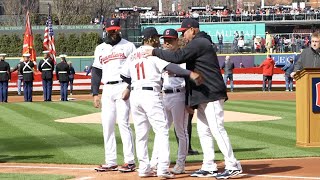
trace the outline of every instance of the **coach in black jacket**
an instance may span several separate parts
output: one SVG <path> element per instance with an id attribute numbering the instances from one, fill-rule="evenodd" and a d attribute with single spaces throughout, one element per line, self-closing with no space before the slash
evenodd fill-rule
<path id="1" fill-rule="evenodd" d="M 150 51 L 146 51 L 146 56 L 150 55 L 154 55 L 169 62 L 181 64 L 182 63 L 186 63 L 187 69 L 201 74 L 204 80 L 203 84 L 199 86 L 191 85 L 191 88 L 189 96 L 189 105 L 193 106 L 197 106 L 198 112 L 197 110 L 198 122 L 197 129 L 201 143 L 204 157 L 202 168 L 190 175 L 194 177 L 210 177 L 215 176 L 218 178 L 228 178 L 240 174 L 242 170 L 240 163 L 236 159 L 233 152 L 230 141 L 224 126 L 224 113 L 223 106 L 224 102 L 227 98 L 226 88 L 221 74 L 217 56 L 212 44 L 211 37 L 204 32 L 200 32 L 199 27 L 199 23 L 193 19 L 185 19 L 178 30 L 183 33 L 184 38 L 188 41 L 186 47 L 174 52 L 160 49 L 154 49 Z M 226 169 L 223 173 L 217 174 L 217 166 L 214 162 L 214 157 L 213 140 L 212 135 L 216 140 L 219 147 L 224 156 Z"/>
<path id="2" fill-rule="evenodd" d="M 67 56 L 65 55 L 60 55 L 61 61 L 60 63 L 56 65 L 56 74 L 58 81 L 59 79 L 60 85 L 60 89 L 61 101 L 68 101 L 67 97 L 68 95 L 68 86 L 70 71 L 69 66 L 66 61 L 65 57 Z"/>
<path id="3" fill-rule="evenodd" d="M 30 62 L 30 54 L 28 53 L 24 54 L 23 55 L 24 61 L 20 63 L 19 72 L 23 75 L 24 95 L 24 101 L 27 102 L 32 102 L 33 81 L 34 79 L 33 73 L 34 69 L 34 64 L 31 60 Z"/>
<path id="4" fill-rule="evenodd" d="M 43 89 L 44 101 L 51 101 L 52 93 L 52 89 L 54 64 L 53 60 L 49 57 L 49 51 L 43 51 L 44 55 L 44 59 L 40 60 L 39 64 L 38 65 L 38 69 L 41 73 L 42 71 L 42 83 Z"/>

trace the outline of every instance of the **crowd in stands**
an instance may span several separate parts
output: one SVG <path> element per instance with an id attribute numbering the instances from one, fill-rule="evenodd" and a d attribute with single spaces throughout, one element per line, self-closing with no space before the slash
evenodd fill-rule
<path id="1" fill-rule="evenodd" d="M 302 48 L 303 49 L 310 46 L 310 35 L 306 34 L 303 38 L 301 35 L 287 34 L 285 35 L 281 34 L 274 34 L 272 35 L 266 32 L 266 38 L 258 36 L 253 36 L 252 39 L 246 40 L 241 30 L 240 35 L 237 30 L 234 34 L 234 40 L 232 44 L 232 53 L 241 53 L 245 52 L 258 53 L 272 52 L 273 53 L 286 53 L 291 52 L 300 53 Z M 218 53 L 224 53 L 223 46 L 224 48 L 223 41 L 223 37 L 220 33 L 217 38 L 218 46 Z"/>

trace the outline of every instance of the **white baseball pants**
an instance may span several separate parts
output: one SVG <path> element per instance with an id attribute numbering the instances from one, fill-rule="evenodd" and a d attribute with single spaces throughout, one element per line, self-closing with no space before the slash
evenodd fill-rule
<path id="1" fill-rule="evenodd" d="M 132 131 L 130 127 L 129 120 L 129 112 L 130 108 L 129 101 L 122 100 L 122 92 L 126 89 L 127 85 L 126 83 L 118 83 L 120 84 L 108 85 L 110 84 L 104 85 L 103 90 L 101 102 L 102 102 L 102 111 L 101 115 L 103 130 L 104 141 L 105 155 L 105 163 L 109 165 L 117 165 L 117 150 L 116 145 L 117 145 L 115 137 L 115 128 L 116 118 L 118 121 L 118 125 L 123 146 L 124 161 L 129 164 L 134 163 L 134 144 Z"/>
<path id="2" fill-rule="evenodd" d="M 177 158 L 176 163 L 182 166 L 185 166 L 185 162 L 188 151 L 189 140 L 187 127 L 188 125 L 188 114 L 185 108 L 185 92 L 181 92 L 177 93 L 173 93 L 163 94 L 163 102 L 165 110 L 165 113 L 168 120 L 168 125 L 170 129 L 171 124 L 174 123 L 174 126 L 179 143 L 178 146 L 178 154 Z M 156 142 L 155 140 L 151 161 L 151 166 L 155 166 L 157 162 L 158 152 L 161 148 L 162 145 L 161 142 Z"/>
<path id="3" fill-rule="evenodd" d="M 215 155 L 214 150 L 214 146 L 213 137 L 214 137 L 220 150 L 224 156 L 225 162 L 225 169 L 232 170 L 236 170 L 242 167 L 236 159 L 234 155 L 232 147 L 227 133 L 224 127 L 224 112 L 223 107 L 224 103 L 224 99 L 218 100 L 213 102 L 205 103 L 199 105 L 197 111 L 197 118 L 198 116 L 197 125 L 197 129 L 199 137 L 203 152 L 203 159 L 202 170 L 211 171 L 217 171 L 217 165 L 214 161 Z"/>
<path id="4" fill-rule="evenodd" d="M 161 143 L 161 149 L 159 149 L 158 157 L 157 174 L 158 176 L 167 172 L 170 164 L 169 129 L 168 123 L 165 117 L 164 109 L 163 105 L 162 98 L 159 92 L 155 92 L 150 90 L 132 90 L 131 93 L 130 101 L 132 116 L 134 123 L 135 130 L 136 136 L 136 151 L 139 162 L 139 173 L 143 174 L 150 171 L 150 162 L 148 152 L 148 139 L 150 127 L 151 127 L 155 133 L 155 137 L 154 141 Z"/>

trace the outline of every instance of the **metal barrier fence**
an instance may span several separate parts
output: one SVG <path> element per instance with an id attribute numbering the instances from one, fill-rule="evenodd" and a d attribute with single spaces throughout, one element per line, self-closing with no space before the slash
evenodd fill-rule
<path id="1" fill-rule="evenodd" d="M 259 21 L 263 22 L 274 21 L 304 21 L 304 20 L 308 21 L 315 20 L 319 20 L 320 18 L 320 13 L 303 13 L 295 14 L 286 13 L 282 14 L 273 14 L 267 15 L 263 14 L 263 15 L 258 14 L 238 15 L 234 14 L 230 15 L 200 15 L 196 17 L 191 17 L 201 22 L 242 22 Z M 142 24 L 164 23 L 181 23 L 184 19 L 188 18 L 184 16 L 155 16 L 153 17 L 141 18 L 140 20 Z"/>

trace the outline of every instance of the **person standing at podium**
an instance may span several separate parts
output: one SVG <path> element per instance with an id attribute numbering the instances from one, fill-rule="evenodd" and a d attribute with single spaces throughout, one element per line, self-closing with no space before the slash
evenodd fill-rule
<path id="1" fill-rule="evenodd" d="M 315 32 L 312 34 L 311 41 L 311 46 L 307 48 L 304 49 L 296 63 L 295 63 L 293 72 L 290 74 L 293 78 L 296 73 L 296 72 L 301 70 L 305 68 L 320 68 L 320 34 L 319 32 Z"/>

